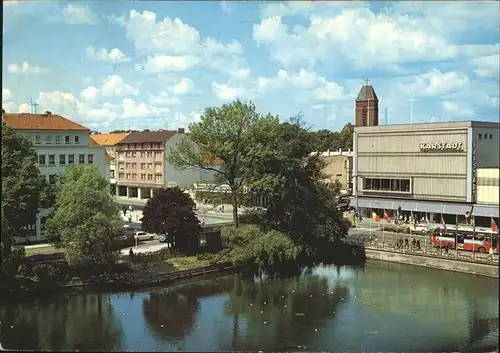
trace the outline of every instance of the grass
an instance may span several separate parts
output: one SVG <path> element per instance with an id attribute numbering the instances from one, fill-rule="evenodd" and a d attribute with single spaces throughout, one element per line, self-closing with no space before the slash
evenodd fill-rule
<path id="1" fill-rule="evenodd" d="M 64 251 L 60 249 L 56 249 L 51 245 L 49 246 L 33 248 L 25 248 L 25 253 L 26 257 L 32 256 L 35 255 L 48 255 L 58 253 L 64 253 Z"/>
<path id="2" fill-rule="evenodd" d="M 169 259 L 165 261 L 168 264 L 173 266 L 173 271 L 180 271 L 193 269 L 211 265 L 208 260 L 198 260 L 196 256 L 184 256 L 182 257 L 177 257 Z"/>

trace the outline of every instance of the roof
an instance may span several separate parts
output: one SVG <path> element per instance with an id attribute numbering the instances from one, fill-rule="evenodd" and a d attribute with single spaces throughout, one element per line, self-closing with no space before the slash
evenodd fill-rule
<path id="1" fill-rule="evenodd" d="M 14 113 L 5 113 L 2 118 L 8 127 L 14 130 L 43 130 L 76 131 L 91 131 L 88 128 L 61 116 L 56 114 L 52 114 L 48 115 L 40 114 Z"/>
<path id="2" fill-rule="evenodd" d="M 362 86 L 357 98 L 356 97 L 356 102 L 361 101 L 378 101 L 378 98 L 374 90 L 373 86 L 369 85 L 364 85 L 366 86 Z"/>
<path id="3" fill-rule="evenodd" d="M 355 127 L 354 130 L 357 133 L 363 133 L 405 131 L 419 131 L 447 129 L 463 129 L 471 127 L 472 128 L 500 129 L 500 123 L 489 121 L 453 121 L 443 122 L 437 121 L 439 122 L 432 122 L 397 124 L 391 124 L 387 125 Z"/>
<path id="4" fill-rule="evenodd" d="M 94 134 L 90 135 L 90 138 L 95 142 L 100 145 L 107 146 L 114 145 L 118 143 L 130 134 L 131 133 L 110 133 L 108 134 Z"/>
<path id="5" fill-rule="evenodd" d="M 117 144 L 144 143 L 164 143 L 173 136 L 178 133 L 177 130 L 162 130 L 158 131 L 138 132 L 132 132 Z"/>

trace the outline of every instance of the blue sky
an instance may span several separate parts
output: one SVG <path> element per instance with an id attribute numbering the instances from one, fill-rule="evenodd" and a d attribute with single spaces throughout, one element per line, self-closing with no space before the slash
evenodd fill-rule
<path id="1" fill-rule="evenodd" d="M 385 122 L 383 109 L 387 108 L 389 123 L 465 120 L 499 120 L 500 2 L 298 2 L 272 3 L 258 2 L 120 1 L 66 2 L 4 1 L 3 30 L 3 46 L 2 107 L 9 112 L 29 112 L 28 100 L 31 96 L 39 105 L 37 110 L 58 113 L 101 132 L 114 129 L 177 128 L 198 120 L 205 107 L 222 105 L 237 98 L 254 101 L 261 112 L 277 114 L 284 119 L 301 112 L 312 128 L 337 130 L 354 119 L 354 100 L 366 77 L 373 85 L 379 98 L 380 122 Z"/>

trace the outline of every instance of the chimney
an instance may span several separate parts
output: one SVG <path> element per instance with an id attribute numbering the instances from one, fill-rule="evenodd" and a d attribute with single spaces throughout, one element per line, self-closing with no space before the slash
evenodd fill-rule
<path id="1" fill-rule="evenodd" d="M 178 128 L 178 133 L 183 134 L 185 133 L 185 129 L 183 128 Z"/>

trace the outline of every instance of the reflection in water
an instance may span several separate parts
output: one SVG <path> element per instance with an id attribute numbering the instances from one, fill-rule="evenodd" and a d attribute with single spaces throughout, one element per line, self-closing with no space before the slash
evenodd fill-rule
<path id="1" fill-rule="evenodd" d="M 453 350 L 468 351 L 467 347 L 482 345 L 488 339 L 496 345 L 498 337 L 498 281 L 493 279 L 380 262 L 368 262 L 365 267 L 352 268 L 317 267 L 307 276 L 288 279 L 268 279 L 264 281 L 236 276 L 188 282 L 174 286 L 109 295 L 88 295 L 56 298 L 28 303 L 0 304 L 0 320 L 2 324 L 0 341 L 5 348 L 64 350 L 208 351 L 252 350 L 299 351 L 321 350 L 336 351 L 427 351 Z"/>
<path id="2" fill-rule="evenodd" d="M 57 301 L 47 300 L 37 300 L 30 302 L 24 302 L 19 305 L 0 306 L 0 319 L 2 323 L 0 335 L 0 341 L 5 349 L 58 350 L 89 350 L 98 348 L 104 350 L 121 350 L 122 332 L 117 321 L 114 316 L 113 308 L 109 301 L 109 295 L 98 295 L 72 296 L 63 296 L 57 297 Z"/>

